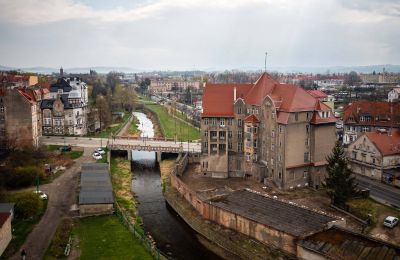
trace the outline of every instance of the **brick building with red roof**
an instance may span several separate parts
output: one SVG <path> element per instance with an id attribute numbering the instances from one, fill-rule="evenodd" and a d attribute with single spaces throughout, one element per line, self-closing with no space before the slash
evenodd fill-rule
<path id="1" fill-rule="evenodd" d="M 16 87 L 9 82 L 10 85 L 1 85 L 0 90 L 0 150 L 35 146 L 36 148 L 39 144 L 39 138 L 41 135 L 42 124 L 41 115 L 40 102 L 44 96 L 48 93 L 48 89 L 37 84 L 33 86 Z M 18 75 L 11 75 L 15 78 L 19 78 Z M 10 76 L 6 79 L 10 80 Z"/>
<path id="2" fill-rule="evenodd" d="M 378 129 L 380 130 L 364 133 L 348 146 L 347 152 L 351 167 L 354 173 L 391 184 L 400 187 L 400 169 L 399 165 L 400 161 L 400 129 L 391 129 L 387 130 L 383 129 Z"/>
<path id="3" fill-rule="evenodd" d="M 203 110 L 201 127 L 202 135 L 202 153 L 201 170 L 204 175 L 217 178 L 240 177 L 249 177 L 262 181 L 270 182 L 281 188 L 286 189 L 311 185 L 318 188 L 325 175 L 326 156 L 330 154 L 335 142 L 335 124 L 336 120 L 330 108 L 315 97 L 300 87 L 289 84 L 281 84 L 265 73 L 253 84 L 206 84 L 203 96 Z"/>
<path id="4" fill-rule="evenodd" d="M 344 132 L 343 139 L 343 144 L 349 144 L 354 141 L 365 132 L 372 132 L 381 129 L 400 128 L 400 103 L 395 102 L 375 101 L 360 100 L 351 103 L 345 107 L 343 115 Z"/>

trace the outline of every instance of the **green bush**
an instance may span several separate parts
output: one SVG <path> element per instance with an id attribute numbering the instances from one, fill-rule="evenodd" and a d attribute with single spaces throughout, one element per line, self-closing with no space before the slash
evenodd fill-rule
<path id="1" fill-rule="evenodd" d="M 33 191 L 29 191 L 27 192 L 19 193 L 12 196 L 11 195 L 10 201 L 15 203 L 15 214 L 17 218 L 23 219 L 27 219 L 32 218 L 37 216 L 42 212 L 43 206 L 43 202 L 38 195 L 32 192 Z"/>
<path id="2" fill-rule="evenodd" d="M 25 167 L 17 167 L 12 171 L 7 172 L 6 182 L 6 186 L 10 188 L 19 188 L 31 186 L 35 184 L 36 177 L 39 176 L 39 179 L 43 180 L 44 176 L 44 173 L 36 167 L 34 166 L 27 166 Z"/>

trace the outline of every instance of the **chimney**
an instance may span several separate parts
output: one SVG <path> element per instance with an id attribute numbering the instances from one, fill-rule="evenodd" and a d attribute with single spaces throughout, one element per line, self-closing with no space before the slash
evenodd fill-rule
<path id="1" fill-rule="evenodd" d="M 236 87 L 234 87 L 234 103 L 236 100 L 237 96 Z"/>

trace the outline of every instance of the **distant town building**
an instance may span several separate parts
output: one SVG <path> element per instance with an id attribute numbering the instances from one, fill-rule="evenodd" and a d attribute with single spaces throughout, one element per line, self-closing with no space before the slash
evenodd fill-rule
<path id="1" fill-rule="evenodd" d="M 377 83 L 381 84 L 390 83 L 399 83 L 400 81 L 400 74 L 389 73 L 383 72 L 385 73 L 366 74 L 361 74 L 359 75 L 362 82 L 365 83 Z"/>
<path id="2" fill-rule="evenodd" d="M 388 131 L 383 129 L 372 132 L 366 132 L 349 145 L 347 152 L 352 171 L 357 174 L 388 183 L 400 187 L 400 129 L 395 129 Z"/>
<path id="3" fill-rule="evenodd" d="M 331 108 L 332 111 L 334 111 L 334 107 L 335 97 L 332 95 L 328 95 L 322 91 L 320 90 L 309 90 L 308 92 L 314 97 L 316 98 Z"/>
<path id="4" fill-rule="evenodd" d="M 337 77 L 335 78 L 331 78 L 314 80 L 314 84 L 315 84 L 319 87 L 323 89 L 327 89 L 336 88 L 342 86 L 343 86 L 344 81 L 344 77 Z"/>
<path id="5" fill-rule="evenodd" d="M 58 81 L 50 86 L 50 91 L 46 99 L 42 100 L 41 105 L 43 124 L 43 135 L 86 135 L 88 131 L 87 127 L 88 105 L 88 91 L 86 83 L 76 76 L 72 78 L 59 78 Z"/>
<path id="6" fill-rule="evenodd" d="M 400 103 L 387 102 L 381 101 L 355 101 L 344 108 L 343 119 L 344 130 L 343 141 L 344 144 L 349 144 L 356 140 L 362 133 L 367 132 L 375 131 L 379 129 L 384 129 L 388 130 L 391 128 L 400 128 Z"/>
<path id="7" fill-rule="evenodd" d="M 239 177 L 248 177 L 274 184 L 283 189 L 290 189 L 298 187 L 312 186 L 318 188 L 325 177 L 326 156 L 330 154 L 335 142 L 335 126 L 336 120 L 330 108 L 319 100 L 300 87 L 288 84 L 281 84 L 265 73 L 253 84 L 206 84 L 203 99 L 203 110 L 201 123 L 202 145 L 201 171 L 204 175 L 216 178 Z"/>
<path id="8" fill-rule="evenodd" d="M 149 91 L 152 93 L 159 93 L 172 91 L 177 90 L 185 90 L 188 88 L 195 89 L 199 89 L 200 87 L 200 82 L 198 81 L 192 81 L 176 80 L 164 79 L 162 80 L 152 79 L 149 87 Z"/>
<path id="9" fill-rule="evenodd" d="M 0 87 L 7 88 L 15 88 L 28 87 L 34 85 L 38 83 L 38 76 L 32 75 L 23 75 L 4 73 L 0 73 Z"/>
<path id="10" fill-rule="evenodd" d="M 397 86 L 397 87 L 391 90 L 388 94 L 388 102 L 394 102 L 399 101 L 400 89 L 400 85 Z"/>

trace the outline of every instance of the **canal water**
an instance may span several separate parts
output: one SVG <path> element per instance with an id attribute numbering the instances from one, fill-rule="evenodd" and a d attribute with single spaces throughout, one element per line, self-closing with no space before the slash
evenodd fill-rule
<path id="1" fill-rule="evenodd" d="M 189 227 L 165 201 L 162 191 L 159 166 L 155 159 L 156 157 L 154 152 L 138 151 L 133 151 L 132 156 L 132 168 L 135 176 L 132 182 L 132 188 L 137 197 L 139 214 L 143 220 L 145 232 L 148 232 L 154 239 L 158 248 L 170 257 L 174 259 L 222 259 L 210 251 L 199 242 L 198 234 Z M 153 124 L 144 113 L 134 112 L 139 121 L 139 128 L 142 137 L 154 137 Z"/>

